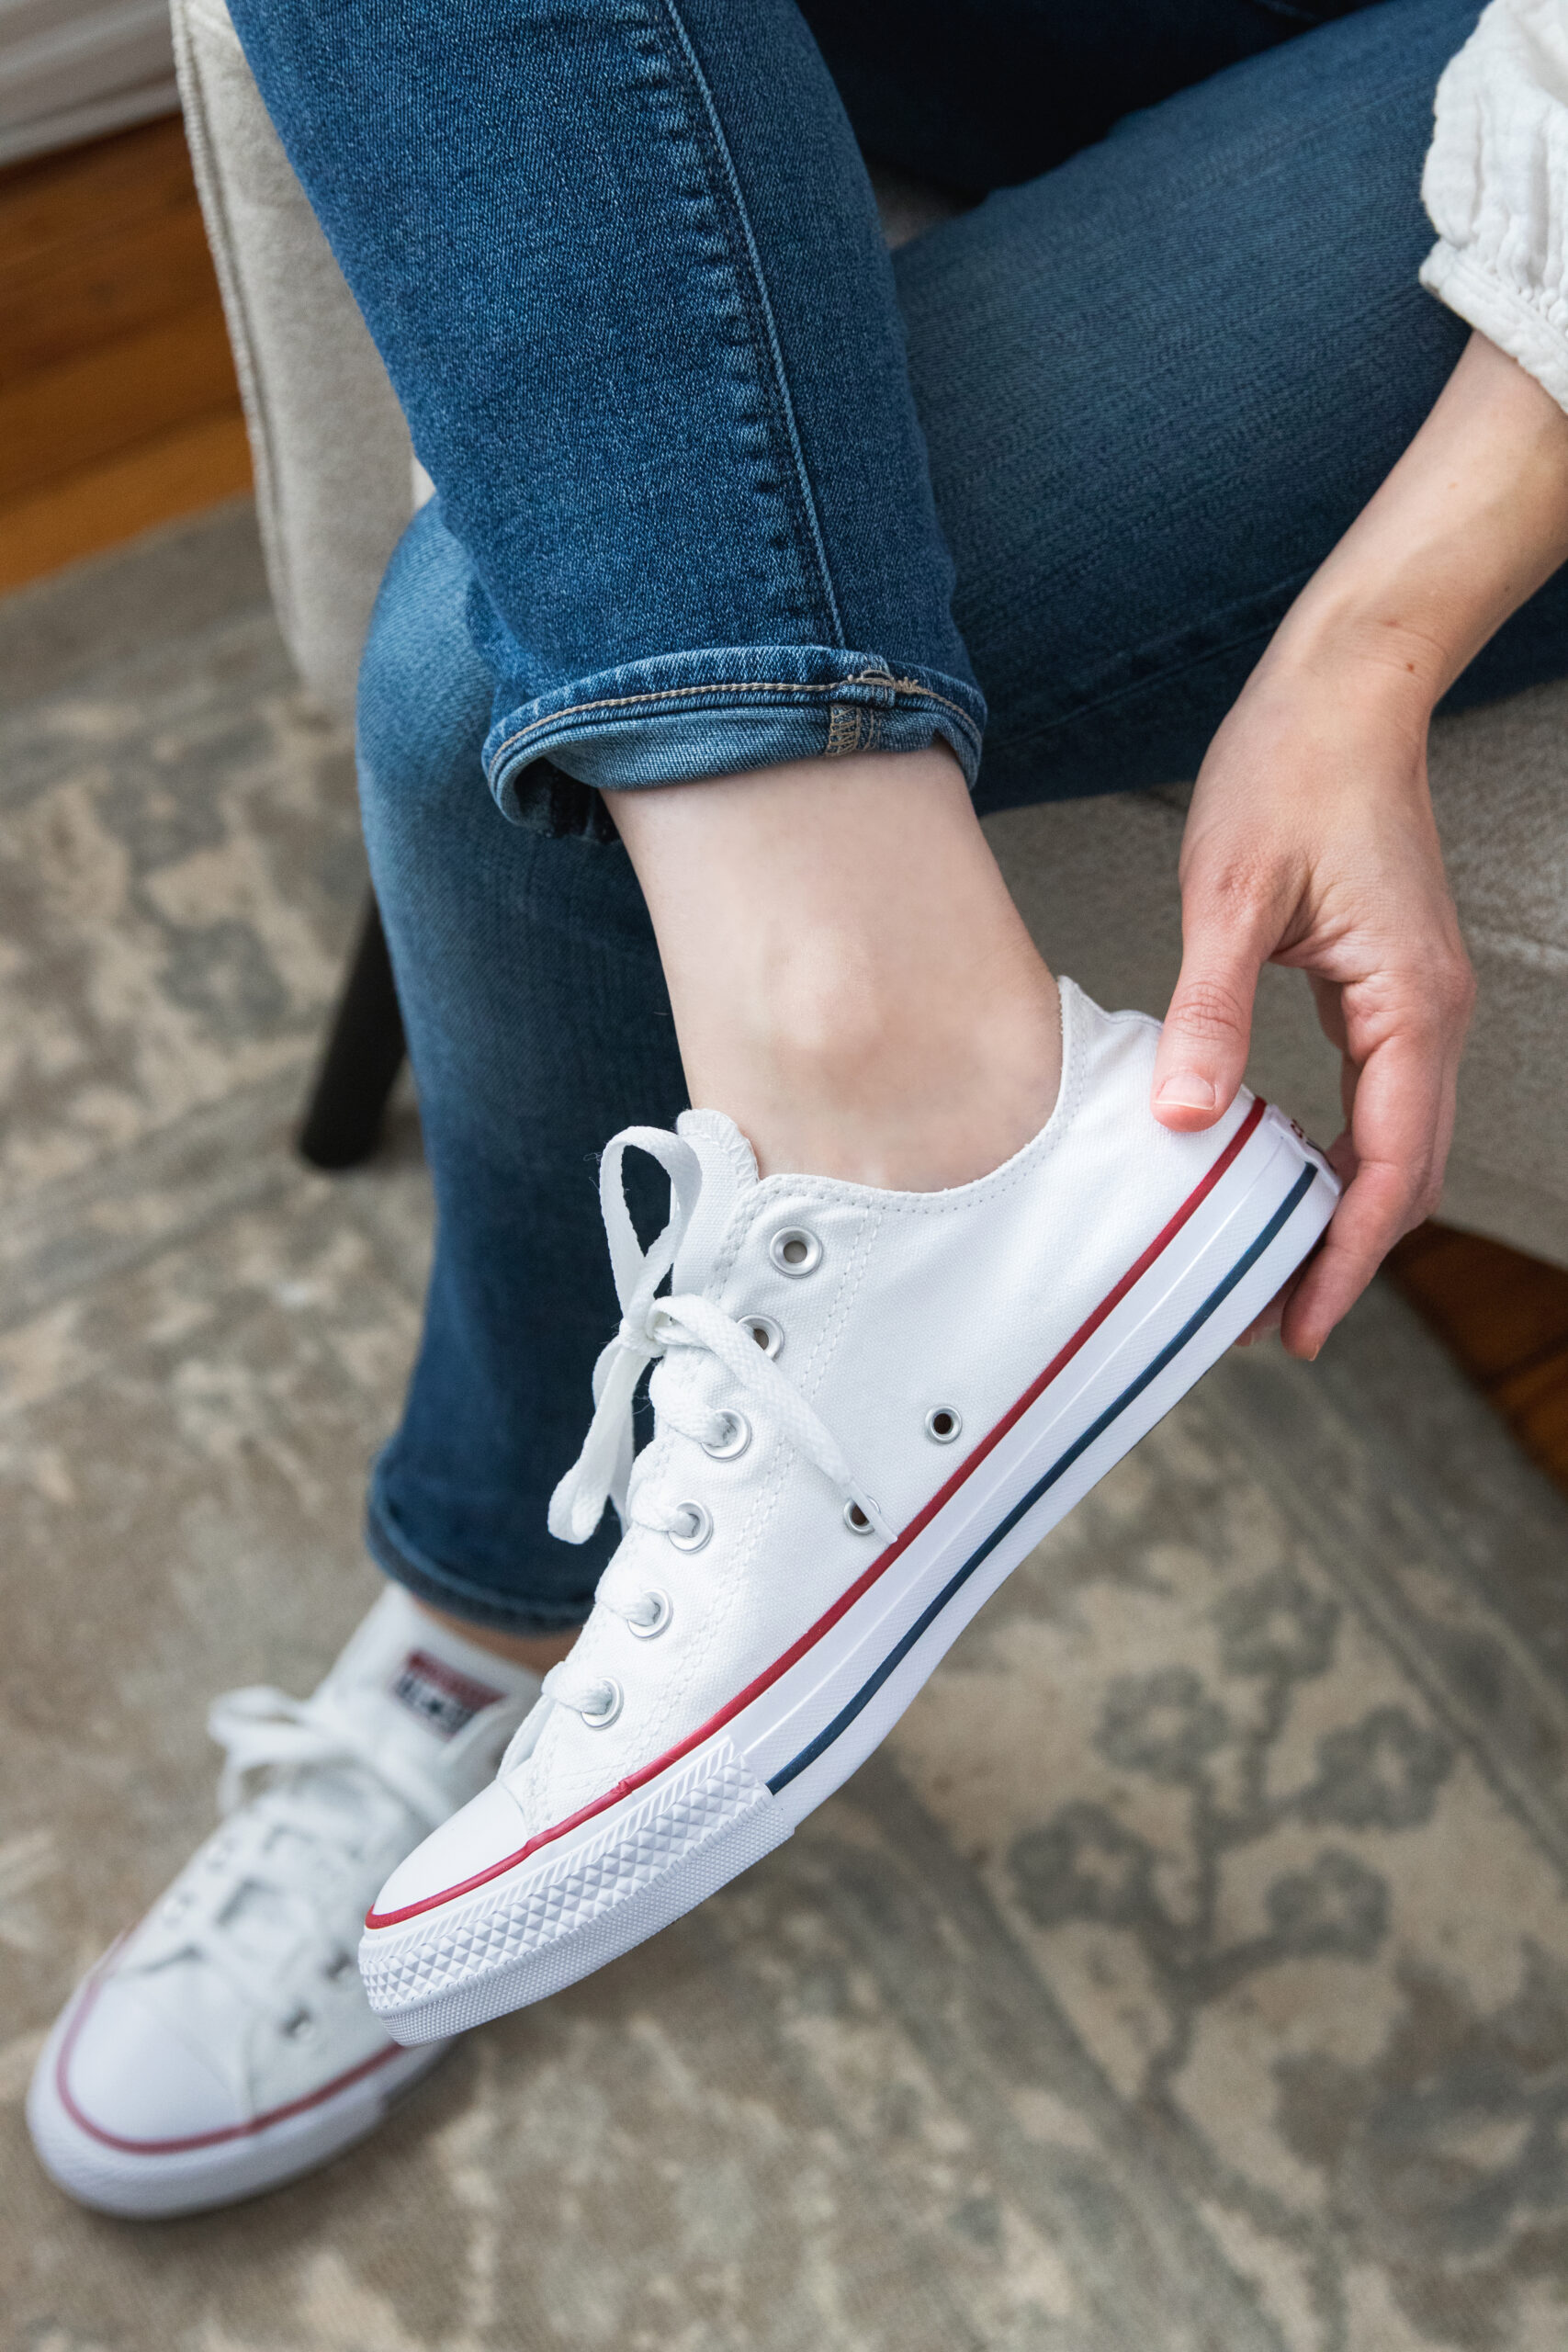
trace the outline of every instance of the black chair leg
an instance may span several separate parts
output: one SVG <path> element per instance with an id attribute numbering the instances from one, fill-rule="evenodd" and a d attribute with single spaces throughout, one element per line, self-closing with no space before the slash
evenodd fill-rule
<path id="1" fill-rule="evenodd" d="M 406 1051 L 403 1027 L 378 909 L 373 893 L 368 894 L 354 954 L 299 1137 L 301 1157 L 323 1170 L 341 1170 L 359 1164 L 375 1151 L 385 1108 Z"/>

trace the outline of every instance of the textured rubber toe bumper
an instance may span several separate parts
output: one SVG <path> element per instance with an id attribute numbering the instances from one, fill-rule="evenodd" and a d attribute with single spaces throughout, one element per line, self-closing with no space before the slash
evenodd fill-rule
<path id="1" fill-rule="evenodd" d="M 443 2038 L 559 1990 L 670 1923 L 789 1836 L 793 1822 L 765 1784 L 748 1770 L 729 1741 L 721 1739 L 695 1754 L 577 1845 L 539 1857 L 531 1870 L 502 1879 L 435 1919 L 422 1917 L 407 1927 L 367 1935 L 359 1963 L 370 2003 L 406 2044 Z"/>

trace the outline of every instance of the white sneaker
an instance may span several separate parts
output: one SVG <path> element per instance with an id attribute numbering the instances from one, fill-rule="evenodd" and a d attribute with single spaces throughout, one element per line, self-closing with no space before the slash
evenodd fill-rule
<path id="1" fill-rule="evenodd" d="M 1063 1079 L 1056 1110 L 1039 1136 L 993 1174 L 955 1191 L 915 1194 L 784 1174 L 759 1182 L 750 1148 L 727 1117 L 688 1112 L 675 1134 L 629 1129 L 604 1154 L 603 1201 L 624 1320 L 595 1370 L 595 1417 L 581 1457 L 551 1504 L 554 1532 L 581 1540 L 615 1495 L 626 1527 L 587 1626 L 504 1758 L 499 1779 L 396 1869 L 368 1917 L 359 1960 L 369 2001 L 400 2041 L 417 2045 L 551 1994 L 637 1944 L 782 1841 L 878 1744 L 988 1593 L 1250 1323 L 1318 1240 L 1338 1196 L 1328 1165 L 1284 1116 L 1245 1094 L 1209 1134 L 1171 1135 L 1147 1108 L 1158 1024 L 1137 1014 L 1108 1016 L 1063 981 Z M 666 1234 L 644 1255 L 624 1206 L 619 1169 L 628 1146 L 647 1150 L 670 1172 L 673 1207 Z M 631 1401 L 644 1363 L 654 1360 L 655 1434 L 631 1470 Z"/>
<path id="2" fill-rule="evenodd" d="M 372 2129 L 394 2099 L 441 2054 L 439 2048 L 411 2053 L 389 2041 L 367 2007 L 352 1956 L 367 1903 L 386 1874 L 428 1830 L 484 1785 L 540 1687 L 537 1678 L 446 1631 L 389 1585 L 312 1698 L 301 1703 L 270 1689 L 237 1690 L 214 1703 L 209 1726 L 230 1755 L 220 1796 L 228 1815 L 144 1921 L 112 1948 L 75 1993 L 51 2034 L 30 2084 L 27 2113 L 37 2154 L 55 2182 L 84 2203 L 120 2215 L 165 2217 L 224 2203 L 303 2174 Z M 253 1771 L 266 1774 L 260 1792 L 243 1802 L 243 1783 Z"/>

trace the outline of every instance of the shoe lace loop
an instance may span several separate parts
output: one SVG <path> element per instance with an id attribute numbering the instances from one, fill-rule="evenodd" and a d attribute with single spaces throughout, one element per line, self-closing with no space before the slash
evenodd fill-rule
<path id="1" fill-rule="evenodd" d="M 226 1816 L 245 1801 L 249 1778 L 260 1770 L 352 1765 L 372 1775 L 429 1828 L 438 1827 L 451 1811 L 451 1798 L 409 1758 L 395 1756 L 320 1693 L 302 1701 L 269 1686 L 253 1686 L 225 1693 L 213 1702 L 208 1720 L 209 1734 L 226 1752 L 219 1790 L 220 1809 Z"/>
<path id="2" fill-rule="evenodd" d="M 741 1323 L 696 1294 L 658 1296 L 660 1285 L 671 1272 L 702 1191 L 702 1162 L 689 1140 L 662 1130 L 633 1126 L 617 1135 L 605 1148 L 601 1164 L 601 1203 L 622 1316 L 619 1328 L 596 1362 L 592 1381 L 594 1410 L 581 1453 L 554 1490 L 548 1514 L 549 1532 L 559 1540 L 581 1544 L 593 1534 L 607 1500 L 613 1500 L 624 1525 L 627 1523 L 634 1447 L 634 1397 L 644 1369 L 675 1349 L 702 1349 L 717 1361 L 794 1447 L 821 1471 L 846 1501 L 854 1502 L 886 1539 L 893 1534 L 874 1498 L 860 1485 L 830 1430 Z M 671 1181 L 671 1218 L 646 1252 L 640 1247 L 625 1197 L 623 1166 L 627 1148 L 647 1151 L 665 1170 Z M 654 1527 L 667 1523 L 663 1515 L 647 1520 Z"/>
<path id="3" fill-rule="evenodd" d="M 218 1801 L 226 1824 L 181 1876 L 161 1907 L 146 1964 L 158 1965 L 176 1950 L 208 1964 L 231 1984 L 248 2007 L 287 2033 L 310 2026 L 310 2014 L 290 1987 L 316 1973 L 334 1982 L 354 1962 L 321 1916 L 322 1899 L 335 1895 L 344 1865 L 374 1822 L 396 1805 L 401 1821 L 411 1813 L 423 1828 L 434 1828 L 450 1812 L 450 1798 L 410 1759 L 391 1754 L 321 1692 L 303 1702 L 271 1687 L 254 1686 L 222 1694 L 209 1710 L 209 1733 L 226 1752 Z M 276 1953 L 265 1936 L 258 1945 L 243 1899 L 248 1891 L 263 1895 L 293 1922 L 297 1962 L 280 1976 Z M 346 1769 L 350 1782 L 329 1802 L 310 1776 Z M 248 1784 L 262 1772 L 276 1776 L 255 1792 Z"/>

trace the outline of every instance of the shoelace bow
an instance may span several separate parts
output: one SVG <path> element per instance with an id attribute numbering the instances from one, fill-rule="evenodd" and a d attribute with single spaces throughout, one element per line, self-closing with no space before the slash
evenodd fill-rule
<path id="1" fill-rule="evenodd" d="M 321 1693 L 302 1702 L 276 1689 L 258 1685 L 228 1692 L 212 1702 L 209 1733 L 226 1751 L 218 1800 L 229 1825 L 208 1853 L 194 1862 L 171 1892 L 168 1931 L 181 1948 L 212 1966 L 253 2007 L 285 2029 L 292 2025 L 297 2007 L 278 2002 L 278 1976 L 274 1960 L 252 1961 L 240 1929 L 226 1917 L 242 1888 L 254 1888 L 283 1905 L 298 1920 L 302 1957 L 330 1977 L 353 1960 L 321 1928 L 314 1894 L 330 1892 L 341 1879 L 343 1849 L 351 1838 L 350 1817 L 309 1800 L 297 1774 L 347 1766 L 368 1777 L 364 1811 L 367 1813 L 377 1793 L 412 1813 L 427 1829 L 436 1827 L 449 1814 L 452 1800 L 409 1758 L 389 1756 Z M 278 1784 L 248 1796 L 247 1784 L 254 1773 L 277 1770 Z"/>
<path id="2" fill-rule="evenodd" d="M 596 1363 L 592 1384 L 595 1410 L 581 1454 L 555 1488 L 548 1513 L 549 1531 L 559 1540 L 584 1543 L 597 1529 L 606 1500 L 614 1500 L 620 1520 L 666 1530 L 677 1521 L 675 1513 L 640 1513 L 631 1508 L 635 1392 L 644 1369 L 675 1349 L 701 1349 L 715 1357 L 773 1424 L 886 1539 L 893 1535 L 874 1498 L 860 1486 L 833 1434 L 742 1324 L 697 1295 L 656 1295 L 670 1273 L 697 1204 L 703 1182 L 702 1162 L 689 1140 L 664 1130 L 632 1126 L 613 1138 L 601 1158 L 601 1203 L 623 1319 Z M 643 1149 L 667 1171 L 671 1188 L 671 1219 L 646 1252 L 640 1247 L 625 1197 L 622 1166 L 627 1148 Z M 662 1406 L 660 1418 L 694 1437 L 704 1433 Z"/>

